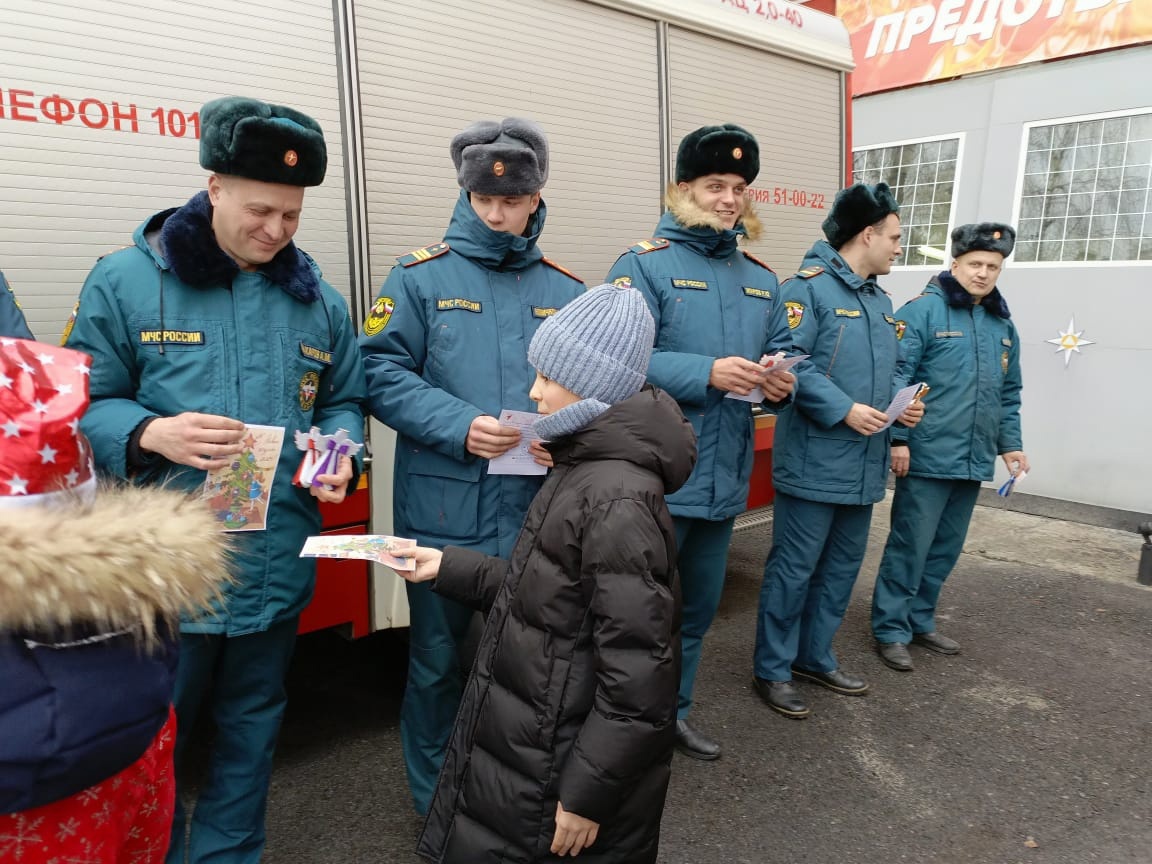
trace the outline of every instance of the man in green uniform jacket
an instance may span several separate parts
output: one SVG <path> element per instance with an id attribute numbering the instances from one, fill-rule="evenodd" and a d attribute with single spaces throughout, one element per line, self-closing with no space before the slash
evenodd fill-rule
<path id="1" fill-rule="evenodd" d="M 34 339 L 25 319 L 23 312 L 2 272 L 0 272 L 0 336 L 25 339 Z"/>
<path id="2" fill-rule="evenodd" d="M 200 165 L 211 172 L 206 189 L 182 206 L 154 215 L 136 230 L 131 246 L 103 257 L 90 273 L 65 336 L 67 346 L 91 354 L 91 405 L 81 424 L 100 470 L 117 478 L 190 490 L 204 487 L 205 471 L 228 467 L 242 450 L 246 424 L 281 426 L 286 432 L 268 497 L 265 528 L 234 534 L 233 582 L 213 616 L 181 622 L 181 653 L 176 684 L 178 785 L 185 783 L 183 760 L 193 722 L 202 709 L 214 719 L 217 732 L 188 830 L 183 789 L 178 795 L 168 864 L 256 864 L 265 843 L 264 817 L 274 748 L 286 703 L 284 683 L 300 613 L 312 597 L 316 562 L 298 557 L 305 538 L 320 531 L 318 501 L 341 502 L 357 469 L 345 456 L 336 473 L 321 477 L 331 488 L 296 488 L 291 481 L 301 458 L 292 434 L 315 425 L 327 434 L 345 428 L 355 440 L 363 436 L 364 376 L 345 299 L 323 280 L 315 263 L 291 243 L 300 220 L 305 186 L 319 185 L 326 172 L 326 148 L 317 122 L 293 109 L 230 96 L 206 104 L 201 111 Z"/>
<path id="3" fill-rule="evenodd" d="M 542 477 L 489 473 L 489 461 L 519 444 L 519 432 L 497 420 L 502 410 L 534 411 L 528 392 L 535 373 L 527 359 L 527 348 L 540 323 L 586 290 L 582 281 L 544 257 L 538 243 L 545 226 L 546 206 L 540 195 L 548 176 L 548 139 L 539 125 L 521 118 L 475 122 L 454 137 L 450 149 L 461 191 L 443 241 L 401 257 L 392 269 L 364 325 L 361 344 L 373 416 L 398 431 L 394 476 L 394 531 L 430 547 L 461 546 L 490 555 L 509 556 Z M 428 811 L 458 709 L 468 669 L 461 666 L 460 651 L 474 613 L 469 607 L 434 593 L 426 584 L 406 584 L 410 611 L 409 672 L 401 713 L 401 738 L 413 804 L 421 815 Z M 550 465 L 548 453 L 534 444 L 536 459 Z"/>
<path id="4" fill-rule="evenodd" d="M 1004 223 L 983 223 L 960 226 L 952 232 L 952 268 L 933 277 L 923 293 L 900 309 L 896 329 L 904 351 L 897 373 L 898 384 L 922 382 L 928 385 L 925 421 L 914 429 L 896 429 L 890 458 L 896 479 L 890 530 L 873 595 L 872 626 L 881 659 L 894 670 L 909 671 L 914 667 L 907 646 L 911 641 L 942 655 L 959 653 L 960 643 L 936 631 L 935 612 L 940 591 L 961 552 L 982 481 L 993 480 L 996 456 L 1000 455 L 1013 476 L 1030 468 L 1021 442 L 1019 337 L 997 283 L 1004 260 L 1013 250 L 1015 230 Z"/>
<path id="5" fill-rule="evenodd" d="M 755 388 L 777 404 L 787 399 L 796 380 L 790 372 L 766 374 L 758 362 L 770 342 L 769 324 L 779 299 L 777 277 L 765 263 L 737 246 L 741 239 L 756 241 L 762 226 L 745 191 L 759 173 L 759 147 L 754 135 L 734 124 L 700 127 L 684 137 L 677 150 L 676 185 L 667 190 L 666 211 L 656 227 L 656 237 L 631 247 L 614 264 L 607 281 L 640 289 L 658 325 L 647 380 L 668 392 L 691 422 L 698 441 L 698 461 L 687 483 L 667 499 L 674 518 L 683 601 L 682 662 L 678 709 L 677 746 L 683 754 L 706 761 L 720 757 L 721 745 L 688 722 L 703 640 L 717 611 L 723 589 L 729 544 L 736 516 L 746 509 L 753 458 L 753 417 L 747 400 L 727 398 L 729 394 L 745 397 Z M 781 316 L 776 326 L 788 330 Z"/>
<path id="6" fill-rule="evenodd" d="M 888 272 L 901 251 L 898 206 L 885 183 L 870 187 L 858 184 L 839 193 L 822 228 L 828 240 L 815 243 L 796 276 L 782 284 L 782 303 L 775 313 L 787 319 L 784 339 L 771 347 L 811 356 L 797 365 L 798 383 L 792 405 L 780 413 L 776 428 L 773 477 L 776 491 L 772 546 L 766 565 L 760 600 L 754 664 L 754 687 L 770 707 L 790 718 L 806 717 L 810 708 L 792 684 L 793 675 L 846 695 L 863 695 L 867 682 L 840 669 L 831 644 L 845 612 L 865 553 L 873 504 L 884 497 L 888 469 L 890 420 L 885 413 L 896 391 L 897 340 L 891 302 L 875 278 Z M 924 409 L 917 403 L 901 415 L 899 421 L 914 426 Z"/>

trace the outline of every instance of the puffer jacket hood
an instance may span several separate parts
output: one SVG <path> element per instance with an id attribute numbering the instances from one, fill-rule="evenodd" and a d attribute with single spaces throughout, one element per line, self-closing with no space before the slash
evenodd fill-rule
<path id="1" fill-rule="evenodd" d="M 666 495 L 675 492 L 687 482 L 696 461 L 696 439 L 691 426 L 674 400 L 662 390 L 648 385 L 634 396 L 613 406 L 580 431 L 547 445 L 556 462 L 582 462 L 603 459 L 620 459 L 631 462 L 662 477 Z"/>
<path id="2" fill-rule="evenodd" d="M 228 580 L 226 542 L 206 505 L 186 495 L 161 488 L 108 487 L 102 487 L 91 505 L 77 499 L 54 506 L 0 508 L 0 544 L 5 550 L 5 566 L 0 571 L 0 631 L 52 631 L 77 628 L 137 629 L 143 640 L 153 642 L 157 620 L 174 623 L 180 615 L 201 610 L 220 597 L 221 586 Z"/>
<path id="3" fill-rule="evenodd" d="M 543 258 L 543 254 L 537 245 L 546 221 L 546 203 L 541 199 L 535 213 L 530 217 L 525 233 L 521 235 L 491 229 L 473 210 L 467 190 L 461 190 L 450 224 L 443 239 L 451 249 L 489 269 L 510 270 L 515 271 L 525 269 Z"/>
<path id="4" fill-rule="evenodd" d="M 93 504 L 84 503 L 78 496 L 0 510 L 0 541 L 6 553 L 0 573 L 0 795 L 0 813 L 22 812 L 73 795 L 116 774 L 140 758 L 169 717 L 178 654 L 173 635 L 177 616 L 201 612 L 218 596 L 229 577 L 226 542 L 205 504 L 183 494 L 159 488 L 101 488 Z"/>

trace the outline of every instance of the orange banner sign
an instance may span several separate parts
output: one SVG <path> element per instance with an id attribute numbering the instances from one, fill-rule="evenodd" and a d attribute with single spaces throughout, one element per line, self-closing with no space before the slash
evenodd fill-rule
<path id="1" fill-rule="evenodd" d="M 840 16 L 849 30 L 857 66 L 852 76 L 854 96 L 966 74 L 1152 41 L 1152 0 L 924 0 L 840 0 Z"/>

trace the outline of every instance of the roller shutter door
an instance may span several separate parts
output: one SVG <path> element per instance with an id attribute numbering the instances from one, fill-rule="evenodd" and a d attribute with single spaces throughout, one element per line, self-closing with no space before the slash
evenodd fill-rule
<path id="1" fill-rule="evenodd" d="M 482 4 L 453 0 L 421 5 L 383 0 L 358 0 L 355 7 L 373 288 L 377 290 L 399 254 L 441 240 L 459 192 L 449 152 L 450 138 L 472 120 L 516 115 L 530 117 L 543 125 L 550 139 L 550 178 L 544 193 L 549 217 L 540 245 L 545 253 L 594 286 L 603 278 L 619 253 L 628 245 L 651 234 L 660 213 L 659 102 L 655 22 L 574 0 L 552 0 L 546 3 L 494 0 Z"/>
<path id="2" fill-rule="evenodd" d="M 821 235 L 820 225 L 841 182 L 840 73 L 672 26 L 669 36 L 670 115 L 673 147 L 688 132 L 702 125 L 735 122 L 753 132 L 761 146 L 761 169 L 753 189 L 761 199 L 756 205 L 765 229 L 760 242 L 745 247 L 762 258 L 783 277 L 796 271 L 804 254 Z M 719 89 L 713 77 L 719 75 L 730 84 Z M 775 203 L 777 189 L 784 190 L 784 203 Z"/>
<path id="3" fill-rule="evenodd" d="M 180 204 L 205 187 L 206 173 L 199 168 L 194 115 L 206 100 L 225 95 L 244 95 L 293 106 L 316 118 L 324 130 L 330 155 L 326 183 L 308 191 L 297 243 L 317 260 L 329 282 L 347 294 L 350 271 L 337 65 L 332 6 L 328 0 L 282 0 L 257 4 L 204 0 L 195 4 L 160 0 L 147 3 L 112 0 L 0 0 L 0 56 L 2 60 L 0 127 L 0 267 L 9 277 L 39 339 L 56 341 L 87 273 L 101 254 L 131 243 L 131 233 L 150 213 Z M 135 104 L 137 123 L 112 117 L 115 102 L 123 115 Z"/>

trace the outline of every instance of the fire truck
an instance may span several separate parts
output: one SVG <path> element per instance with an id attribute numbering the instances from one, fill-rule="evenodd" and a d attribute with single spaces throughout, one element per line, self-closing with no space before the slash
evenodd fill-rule
<path id="1" fill-rule="evenodd" d="M 453 134 L 475 119 L 525 115 L 541 123 L 550 136 L 549 224 L 542 243 L 547 255 L 596 285 L 622 250 L 649 236 L 657 220 L 680 136 L 704 123 L 737 122 L 758 136 L 762 170 L 749 194 L 758 204 L 766 231 L 752 251 L 785 273 L 797 267 L 848 172 L 851 50 L 840 20 L 801 5 L 775 0 L 205 0 L 0 0 L 0 262 L 38 338 L 50 342 L 60 335 L 87 273 L 99 256 L 128 243 L 132 230 L 149 214 L 185 202 L 206 180 L 197 162 L 200 105 L 221 95 L 242 95 L 297 107 L 324 127 L 330 159 L 326 183 L 309 191 L 297 243 L 319 263 L 327 280 L 346 295 L 354 320 L 360 321 L 398 255 L 440 240 L 458 191 L 447 145 Z M 353 636 L 409 623 L 403 583 L 388 569 L 351 560 L 320 564 L 315 600 L 302 617 L 301 631 L 340 626 Z M 374 420 L 367 431 L 373 460 L 359 491 L 324 514 L 327 531 L 389 533 L 392 505 L 392 432 Z M 767 459 L 758 459 L 750 505 L 763 504 L 770 491 Z M 771 438 L 770 418 L 763 418 L 756 445 L 766 451 Z"/>

